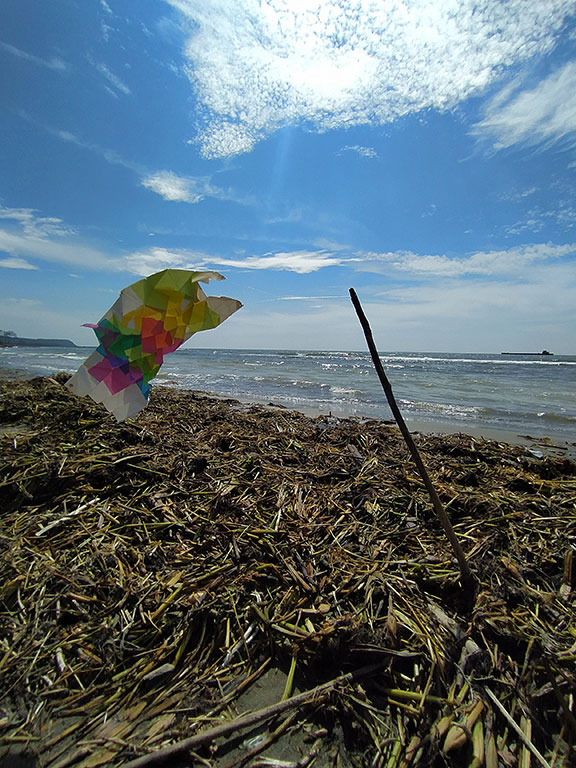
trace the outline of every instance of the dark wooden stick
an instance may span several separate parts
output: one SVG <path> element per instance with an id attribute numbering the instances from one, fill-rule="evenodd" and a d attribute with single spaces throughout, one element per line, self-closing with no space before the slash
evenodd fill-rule
<path id="1" fill-rule="evenodd" d="M 396 401 L 389 381 L 385 373 L 373 339 L 371 328 L 354 289 L 349 288 L 350 296 L 363 330 L 373 363 L 385 393 L 389 405 L 431 499 L 436 514 L 442 525 L 459 564 L 463 585 L 471 586 L 475 583 L 475 579 L 469 567 L 463 550 L 458 540 L 445 510 L 432 483 L 417 447 L 407 427 Z"/>
<path id="2" fill-rule="evenodd" d="M 326 683 L 282 701 L 251 713 L 243 715 L 232 721 L 226 722 L 188 738 L 126 763 L 122 768 L 150 768 L 157 765 L 170 764 L 171 760 L 177 756 L 211 742 L 218 738 L 225 737 L 236 731 L 250 727 L 294 708 L 312 704 L 318 704 L 326 700 L 335 688 L 342 684 L 351 682 L 368 675 L 382 668 L 383 662 L 364 667 L 354 672 L 342 675 Z"/>

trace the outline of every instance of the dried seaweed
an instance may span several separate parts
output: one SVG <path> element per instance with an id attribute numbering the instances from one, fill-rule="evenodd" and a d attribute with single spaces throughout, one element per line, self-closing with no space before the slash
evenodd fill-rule
<path id="1" fill-rule="evenodd" d="M 329 698 L 262 725 L 261 731 L 204 745 L 193 759 L 182 754 L 182 766 L 194 761 L 211 766 L 295 764 L 381 766 L 569 765 L 574 758 L 576 629 L 574 550 L 576 546 L 576 464 L 568 459 L 462 435 L 417 437 L 418 446 L 480 586 L 474 606 L 462 604 L 458 568 L 398 430 L 379 422 L 307 417 L 278 408 L 251 407 L 201 394 L 154 388 L 149 409 L 120 426 L 98 406 L 68 394 L 61 376 L 0 384 L 1 465 L 0 740 L 6 766 L 19 752 L 44 767 L 120 765 L 238 717 L 246 708 L 258 709 L 375 663 L 379 668 L 371 675 L 335 686 Z"/>

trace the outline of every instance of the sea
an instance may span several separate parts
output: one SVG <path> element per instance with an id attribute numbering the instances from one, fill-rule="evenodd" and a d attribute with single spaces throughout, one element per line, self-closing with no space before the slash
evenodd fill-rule
<path id="1" fill-rule="evenodd" d="M 412 352 L 381 353 L 381 360 L 407 425 L 426 431 L 488 433 L 495 431 L 575 442 L 576 438 L 576 356 L 558 356 Z M 313 415 L 319 414 L 387 420 L 393 418 L 368 352 L 236 349 L 201 349 L 188 347 L 178 350 L 167 357 L 154 383 L 190 390 L 198 390 L 247 402 L 278 405 Z M 5 372 L 28 376 L 51 375 L 60 371 L 74 373 L 94 348 L 12 347 L 0 349 L 0 366 Z"/>

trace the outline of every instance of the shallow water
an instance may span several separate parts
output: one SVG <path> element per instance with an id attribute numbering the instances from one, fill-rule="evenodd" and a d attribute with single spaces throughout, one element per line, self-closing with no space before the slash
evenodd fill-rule
<path id="1" fill-rule="evenodd" d="M 504 356 L 499 354 L 385 353 L 380 357 L 407 422 L 429 422 L 441 428 L 448 426 L 462 430 L 486 428 L 574 441 L 576 437 L 576 356 Z M 203 390 L 252 402 L 274 403 L 306 412 L 389 419 L 391 415 L 383 392 L 367 352 L 248 350 L 221 350 L 186 348 L 169 355 L 155 382 L 188 389 Z M 74 372 L 93 349 L 75 348 L 0 348 L 0 365 L 6 369 L 20 369 L 29 375 L 45 375 L 60 371 Z"/>

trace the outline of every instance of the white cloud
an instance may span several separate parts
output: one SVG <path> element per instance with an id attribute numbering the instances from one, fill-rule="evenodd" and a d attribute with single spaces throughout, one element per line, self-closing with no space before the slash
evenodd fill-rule
<path id="1" fill-rule="evenodd" d="M 336 242 L 327 238 L 317 238 L 313 244 L 320 249 L 336 251 L 347 251 L 351 250 L 350 246 L 346 244 Z"/>
<path id="2" fill-rule="evenodd" d="M 221 258 L 212 262 L 219 265 L 257 270 L 268 269 L 290 271 L 300 274 L 305 274 L 317 271 L 325 267 L 340 265 L 351 259 L 344 259 L 322 251 L 296 251 L 292 252 L 269 254 L 262 256 L 251 256 L 244 259 L 235 259 Z"/>
<path id="3" fill-rule="evenodd" d="M 508 87 L 494 98 L 487 106 L 484 118 L 474 128 L 474 133 L 493 142 L 493 149 L 499 150 L 518 144 L 548 144 L 569 140 L 572 146 L 576 137 L 576 62 L 570 62 L 543 80 L 534 88 L 518 92 L 518 87 Z"/>
<path id="4" fill-rule="evenodd" d="M 438 278 L 459 278 L 473 276 L 483 276 L 507 281 L 523 275 L 528 268 L 538 264 L 560 260 L 564 257 L 576 255 L 576 243 L 561 245 L 545 243 L 517 247 L 504 250 L 484 252 L 480 251 L 462 256 L 448 256 L 444 254 L 419 254 L 408 251 L 382 253 L 360 252 L 334 253 L 324 250 L 314 251 L 302 250 L 234 258 L 183 249 L 170 249 L 156 247 L 130 254 L 124 258 L 125 269 L 134 273 L 144 275 L 166 268 L 203 269 L 210 267 L 232 267 L 237 269 L 287 271 L 303 275 L 312 273 L 328 267 L 347 266 L 357 272 L 370 272 L 420 281 Z M 291 299 L 322 298 L 317 296 L 307 297 L 285 297 Z"/>
<path id="5" fill-rule="evenodd" d="M 127 160 L 117 152 L 94 143 L 83 140 L 70 131 L 57 129 L 44 125 L 44 129 L 61 140 L 91 152 L 103 158 L 110 164 L 126 168 L 139 176 L 142 185 L 158 194 L 166 200 L 193 203 L 197 203 L 207 197 L 232 201 L 243 205 L 252 204 L 249 199 L 239 197 L 230 189 L 224 189 L 214 186 L 208 177 L 185 177 L 179 176 L 171 171 L 161 171 L 151 172 L 138 162 Z"/>
<path id="6" fill-rule="evenodd" d="M 573 265 L 556 263 L 532 272 L 525 282 L 512 285 L 490 280 L 461 281 L 438 277 L 434 283 L 417 284 L 386 290 L 357 286 L 357 292 L 370 322 L 376 343 L 381 352 L 395 350 L 497 351 L 524 348 L 528 337 L 532 349 L 552 348 L 553 352 L 570 354 L 574 347 L 574 324 L 576 320 L 573 296 L 576 286 Z M 317 306 L 312 303 L 283 301 L 276 306 L 263 302 L 251 307 L 248 303 L 235 321 L 219 333 L 218 344 L 223 347 L 266 347 L 278 349 L 365 349 L 365 340 L 348 296 L 343 295 L 341 301 L 330 299 Z M 211 346 L 211 339 L 201 339 L 197 344 Z M 558 301 L 550 302 L 550 296 L 558 296 Z"/>
<path id="7" fill-rule="evenodd" d="M 363 124 L 381 124 L 424 109 L 446 110 L 486 87 L 508 67 L 551 50 L 565 17 L 574 10 L 573 0 L 548 0 L 544 3 L 515 0 L 414 0 L 409 4 L 396 0 L 379 4 L 365 0 L 302 0 L 296 4 L 279 0 L 211 0 L 168 0 L 192 25 L 185 51 L 188 62 L 187 73 L 208 116 L 198 139 L 204 156 L 220 157 L 249 151 L 255 143 L 283 126 L 300 123 L 320 131 Z"/>
<path id="8" fill-rule="evenodd" d="M 274 301 L 302 301 L 319 300 L 342 299 L 342 293 L 337 295 L 298 296 L 285 296 L 279 297 Z"/>
<path id="9" fill-rule="evenodd" d="M 359 145 L 348 145 L 343 147 L 338 154 L 341 154 L 345 152 L 353 152 L 361 156 L 368 158 L 378 158 L 377 152 L 372 148 Z"/>
<path id="10" fill-rule="evenodd" d="M 245 270 L 268 270 L 293 272 L 302 275 L 313 273 L 328 267 L 346 267 L 359 272 L 370 272 L 420 281 L 438 278 L 454 278 L 470 276 L 483 276 L 507 281 L 521 277 L 530 268 L 576 255 L 576 243 L 563 244 L 541 243 L 514 247 L 506 250 L 480 251 L 460 256 L 449 256 L 445 254 L 419 254 L 409 251 L 379 253 L 356 251 L 337 244 L 316 250 L 300 250 L 245 256 L 230 257 L 184 249 L 170 249 L 159 246 L 128 253 L 110 254 L 85 242 L 59 218 L 39 216 L 33 209 L 14 209 L 0 208 L 0 218 L 13 222 L 10 228 L 0 228 L 0 250 L 10 255 L 0 266 L 18 269 L 37 269 L 28 260 L 40 260 L 93 270 L 125 271 L 140 275 L 147 275 L 165 268 L 200 269 L 219 267 L 232 267 Z"/>
<path id="11" fill-rule="evenodd" d="M 10 53 L 14 56 L 21 59 L 52 70 L 60 72 L 64 72 L 68 70 L 68 65 L 61 59 L 57 57 L 54 57 L 49 60 L 47 60 L 22 50 L 10 44 L 0 41 L 0 48 Z"/>
<path id="12" fill-rule="evenodd" d="M 289 271 L 301 274 L 308 274 L 330 266 L 337 266 L 356 259 L 338 257 L 324 251 L 302 251 L 286 252 L 241 258 L 230 258 L 182 249 L 168 249 L 157 247 L 131 254 L 124 259 L 127 270 L 144 275 L 166 268 L 203 269 L 209 266 L 224 266 L 254 270 L 276 270 Z"/>
<path id="13" fill-rule="evenodd" d="M 140 251 L 127 255 L 124 260 L 126 270 L 139 275 L 146 276 L 167 268 L 174 268 L 198 270 L 204 268 L 207 263 L 217 263 L 204 253 L 175 249 L 171 250 L 160 247 L 155 247 L 144 251 Z"/>
<path id="14" fill-rule="evenodd" d="M 494 349 L 494 343 L 503 344 L 502 349 L 506 348 L 506 337 L 510 336 L 510 346 L 520 345 L 529 337 L 536 349 L 559 346 L 568 350 L 573 348 L 573 331 L 575 316 L 572 294 L 576 286 L 573 265 L 558 263 L 535 268 L 515 282 L 484 280 L 466 281 L 444 278 L 438 279 L 431 284 L 415 284 L 383 291 L 377 299 L 381 311 L 391 314 L 399 329 L 411 328 L 422 333 L 425 343 L 419 349 L 437 349 L 432 343 L 433 335 L 437 333 L 437 342 L 445 348 L 457 349 L 456 342 L 468 349 L 475 348 Z M 554 346 L 549 337 L 541 336 L 538 344 L 536 330 L 540 327 L 554 328 Z M 385 334 L 385 326 L 377 321 L 376 325 Z M 469 348 L 465 343 L 468 338 L 472 343 Z"/>
<path id="15" fill-rule="evenodd" d="M 104 64 L 102 63 L 93 62 L 96 68 L 104 77 L 110 86 L 112 86 L 112 91 L 109 87 L 108 90 L 114 95 L 121 93 L 125 95 L 131 95 L 131 91 L 129 87 L 115 74 Z"/>
<path id="16" fill-rule="evenodd" d="M 404 273 L 410 273 L 421 278 L 428 276 L 432 277 L 443 276 L 449 278 L 479 275 L 484 276 L 503 277 L 522 274 L 526 268 L 539 262 L 549 261 L 576 254 L 576 243 L 561 245 L 546 243 L 514 247 L 506 250 L 484 252 L 480 251 L 461 257 L 450 257 L 444 254 L 438 255 L 417 254 L 409 251 L 401 251 L 389 253 L 366 253 L 358 259 L 362 264 L 357 269 L 367 271 L 388 272 L 392 269 Z"/>
<path id="17" fill-rule="evenodd" d="M 60 236 L 67 236 L 74 233 L 72 229 L 64 225 L 63 221 L 59 218 L 38 216 L 34 209 L 24 208 L 8 208 L 0 207 L 0 219 L 17 221 L 26 235 L 37 237 Z"/>
<path id="18" fill-rule="evenodd" d="M 14 260 L 36 259 L 87 268 L 92 270 L 109 269 L 116 271 L 123 268 L 121 260 L 110 255 L 79 240 L 72 229 L 65 226 L 60 218 L 38 216 L 33 209 L 14 209 L 0 208 L 0 218 L 13 222 L 9 228 L 0 228 L 0 250 L 9 253 Z M 35 269 L 31 264 L 28 268 Z"/>
<path id="19" fill-rule="evenodd" d="M 281 224 L 294 223 L 301 222 L 304 217 L 304 213 L 302 208 L 298 207 L 299 208 L 294 208 L 284 214 L 280 214 L 266 219 L 267 223 L 272 224 Z"/>
<path id="20" fill-rule="evenodd" d="M 97 144 L 83 140 L 70 131 L 53 128 L 43 124 L 43 128 L 50 134 L 65 142 L 70 143 L 78 147 L 89 151 L 104 158 L 110 165 L 117 165 L 128 169 L 139 175 L 143 175 L 148 172 L 141 164 L 127 160 L 120 155 L 114 150 L 108 149 Z"/>
<path id="21" fill-rule="evenodd" d="M 119 260 L 97 249 L 78 241 L 56 242 L 44 237 L 40 238 L 17 233 L 12 233 L 0 228 L 0 249 L 15 254 L 22 254 L 14 258 L 29 258 L 76 266 L 92 270 L 109 269 L 115 270 L 122 269 Z"/>
<path id="22" fill-rule="evenodd" d="M 9 228 L 0 228 L 0 250 L 10 254 L 11 264 L 19 263 L 21 269 L 26 259 L 46 261 L 93 270 L 126 271 L 140 275 L 147 275 L 166 268 L 202 269 L 209 265 L 221 265 L 249 269 L 268 269 L 292 271 L 301 274 L 313 272 L 325 267 L 344 263 L 348 259 L 334 256 L 324 251 L 300 251 L 252 256 L 242 259 L 227 258 L 186 249 L 171 249 L 155 247 L 131 253 L 114 255 L 98 249 L 82 241 L 72 229 L 66 227 L 59 218 L 39 216 L 33 209 L 5 209 L 0 209 L 0 219 L 12 220 L 13 226 Z"/>
<path id="23" fill-rule="evenodd" d="M 503 231 L 508 235 L 514 236 L 526 232 L 539 232 L 551 224 L 566 230 L 576 228 L 576 208 L 567 201 L 559 201 L 552 209 L 545 209 L 536 207 L 527 210 L 521 219 L 509 225 L 505 226 Z"/>
<path id="24" fill-rule="evenodd" d="M 405 286 L 385 288 L 384 281 L 357 284 L 357 292 L 370 322 L 376 343 L 380 350 L 493 351 L 524 348 L 528 338 L 532 349 L 550 348 L 557 353 L 570 354 L 574 347 L 575 308 L 573 299 L 576 283 L 573 263 L 554 262 L 535 266 L 515 282 L 479 278 L 472 281 L 436 276 L 433 281 L 413 282 Z M 247 302 L 241 316 L 218 336 L 220 346 L 316 349 L 365 349 L 365 341 L 348 297 L 344 294 L 340 301 L 327 297 L 319 307 L 310 302 L 283 301 L 276 306 L 263 302 L 251 307 Z"/>
<path id="25" fill-rule="evenodd" d="M 60 219 L 38 216 L 34 209 L 0 209 L 0 218 L 13 220 L 12 228 L 0 228 L 0 250 L 10 254 L 10 258 L 0 265 L 11 268 L 38 269 L 34 264 L 25 265 L 28 259 L 44 261 L 92 270 L 124 271 L 145 276 L 165 268 L 198 269 L 210 261 L 212 257 L 187 250 L 170 250 L 158 247 L 139 252 L 113 254 L 96 248 L 80 239 L 73 230 L 65 227 Z"/>
<path id="26" fill-rule="evenodd" d="M 23 259 L 19 258 L 4 258 L 0 260 L 0 268 L 16 269 L 31 270 L 36 270 L 39 268 L 27 262 Z"/>
<path id="27" fill-rule="evenodd" d="M 141 182 L 143 186 L 155 192 L 166 200 L 171 201 L 194 203 L 198 203 L 203 199 L 206 189 L 201 190 L 201 183 L 195 179 L 180 177 L 173 173 L 168 171 L 161 171 L 145 176 Z"/>

